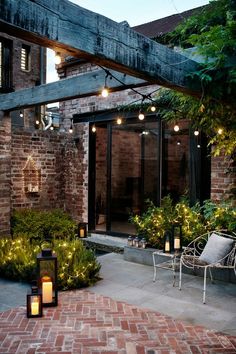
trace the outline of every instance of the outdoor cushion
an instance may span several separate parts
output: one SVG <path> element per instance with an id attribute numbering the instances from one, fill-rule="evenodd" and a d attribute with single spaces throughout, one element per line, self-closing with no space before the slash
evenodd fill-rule
<path id="1" fill-rule="evenodd" d="M 203 261 L 209 263 L 207 264 L 215 263 L 219 261 L 223 258 L 229 253 L 231 249 L 233 244 L 233 240 L 213 233 L 208 240 L 204 248 L 202 253 L 199 258 L 200 261 Z"/>

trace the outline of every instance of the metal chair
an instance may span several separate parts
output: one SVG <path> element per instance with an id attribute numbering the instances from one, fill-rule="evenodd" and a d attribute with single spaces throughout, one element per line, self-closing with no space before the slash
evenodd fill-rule
<path id="1" fill-rule="evenodd" d="M 236 234 L 235 236 L 219 231 L 212 231 L 204 234 L 198 237 L 194 240 L 183 250 L 180 260 L 179 283 L 179 290 L 181 290 L 182 284 L 182 266 L 193 270 L 198 269 L 203 269 L 204 274 L 203 275 L 204 279 L 203 288 L 203 302 L 205 305 L 206 299 L 206 285 L 207 271 L 209 270 L 211 280 L 213 283 L 212 269 L 233 269 L 236 276 Z"/>

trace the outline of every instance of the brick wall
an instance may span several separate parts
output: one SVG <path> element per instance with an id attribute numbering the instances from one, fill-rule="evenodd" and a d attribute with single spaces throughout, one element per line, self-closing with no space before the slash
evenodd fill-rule
<path id="1" fill-rule="evenodd" d="M 216 157 L 212 157 L 211 162 L 211 199 L 218 201 L 225 200 L 232 198 L 234 199 L 234 205 L 236 203 L 235 199 L 236 181 L 236 161 L 231 158 L 227 158 L 224 156 L 220 156 Z M 234 191 L 234 197 L 233 194 L 233 189 Z"/>
<path id="2" fill-rule="evenodd" d="M 11 187 L 11 126 L 9 116 L 1 114 L 0 123 L 0 235 L 8 234 L 10 229 L 10 209 Z"/>

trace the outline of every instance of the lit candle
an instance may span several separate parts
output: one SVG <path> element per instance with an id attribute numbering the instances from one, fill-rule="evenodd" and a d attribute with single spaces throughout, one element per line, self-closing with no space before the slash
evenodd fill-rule
<path id="1" fill-rule="evenodd" d="M 31 315 L 38 315 L 39 313 L 39 304 L 38 299 L 39 298 L 35 297 L 32 299 L 31 306 Z"/>
<path id="2" fill-rule="evenodd" d="M 174 249 L 177 249 L 175 250 L 180 249 L 180 238 L 175 238 L 174 241 Z"/>
<path id="3" fill-rule="evenodd" d="M 83 238 L 85 234 L 84 229 L 80 229 L 80 237 Z"/>
<path id="4" fill-rule="evenodd" d="M 52 293 L 53 285 L 51 281 L 43 281 L 42 284 L 42 297 L 43 301 L 41 302 L 46 303 L 52 303 Z"/>
<path id="5" fill-rule="evenodd" d="M 167 240 L 165 242 L 165 252 L 170 252 L 170 242 L 171 241 Z"/>

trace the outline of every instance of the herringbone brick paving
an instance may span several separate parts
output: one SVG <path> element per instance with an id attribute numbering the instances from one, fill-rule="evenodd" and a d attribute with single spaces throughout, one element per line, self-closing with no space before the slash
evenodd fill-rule
<path id="1" fill-rule="evenodd" d="M 154 311 L 144 309 L 84 290 L 79 290 L 60 293 L 58 307 L 44 309 L 44 317 L 37 319 L 27 319 L 24 306 L 0 313 L 0 353 L 9 354 L 58 354 L 136 354 L 198 354 L 202 353 L 215 354 L 225 353 L 230 354 L 236 353 L 236 337 L 227 335 L 207 329 L 201 326 L 193 326 Z"/>

